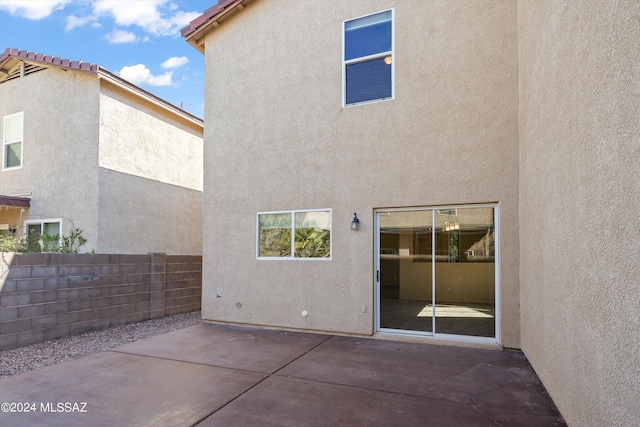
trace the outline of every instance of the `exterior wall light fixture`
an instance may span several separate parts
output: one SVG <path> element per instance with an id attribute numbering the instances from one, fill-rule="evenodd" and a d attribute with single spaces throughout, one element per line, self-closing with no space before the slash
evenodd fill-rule
<path id="1" fill-rule="evenodd" d="M 354 216 L 351 222 L 350 229 L 353 230 L 359 230 L 360 222 L 358 218 L 356 213 L 354 213 Z"/>

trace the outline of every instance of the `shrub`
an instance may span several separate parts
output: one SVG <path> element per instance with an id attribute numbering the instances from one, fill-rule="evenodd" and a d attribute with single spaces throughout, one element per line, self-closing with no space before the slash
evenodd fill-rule
<path id="1" fill-rule="evenodd" d="M 58 234 L 52 235 L 38 233 L 33 230 L 23 239 L 19 239 L 12 236 L 6 236 L 0 235 L 0 252 L 17 252 L 21 253 L 28 252 L 42 252 L 65 253 L 79 253 L 80 247 L 84 245 L 87 241 L 82 235 L 82 229 L 73 228 L 68 235 L 62 237 Z"/>

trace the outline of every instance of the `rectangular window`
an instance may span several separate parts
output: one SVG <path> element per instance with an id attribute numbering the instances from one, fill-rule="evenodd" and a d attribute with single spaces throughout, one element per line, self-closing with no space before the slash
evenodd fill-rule
<path id="1" fill-rule="evenodd" d="M 23 126 L 23 112 L 5 116 L 3 122 L 3 170 L 14 169 L 22 168 Z"/>
<path id="2" fill-rule="evenodd" d="M 394 97 L 393 73 L 393 9 L 375 14 L 343 22 L 343 105 L 346 106 L 361 103 L 389 99 Z"/>
<path id="3" fill-rule="evenodd" d="M 258 233 L 257 258 L 282 259 L 331 259 L 331 209 L 320 209 L 318 210 L 303 210 L 257 213 L 257 226 Z"/>
<path id="4" fill-rule="evenodd" d="M 25 227 L 24 238 L 26 241 L 30 250 L 39 250 L 43 252 L 51 252 L 60 245 L 62 226 L 62 219 L 50 219 L 48 220 L 25 221 Z"/>

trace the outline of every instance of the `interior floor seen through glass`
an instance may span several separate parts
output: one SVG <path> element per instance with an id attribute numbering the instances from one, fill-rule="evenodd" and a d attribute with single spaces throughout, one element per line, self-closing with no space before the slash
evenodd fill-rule
<path id="1" fill-rule="evenodd" d="M 379 325 L 381 329 L 387 329 L 485 337 L 495 337 L 495 241 L 494 208 L 490 207 L 466 208 L 435 210 L 431 209 L 378 212 L 379 224 Z"/>

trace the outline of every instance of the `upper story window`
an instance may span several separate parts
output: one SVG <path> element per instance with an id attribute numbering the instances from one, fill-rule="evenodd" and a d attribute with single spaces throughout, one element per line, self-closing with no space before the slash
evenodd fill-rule
<path id="1" fill-rule="evenodd" d="M 270 212 L 258 213 L 258 233 L 257 258 L 262 259 L 331 259 L 331 209 L 325 209 L 313 210 L 305 210 Z"/>
<path id="2" fill-rule="evenodd" d="M 4 115 L 3 124 L 3 162 L 2 166 L 3 170 L 22 168 L 23 134 L 23 112 L 5 116 Z"/>
<path id="3" fill-rule="evenodd" d="M 388 10 L 352 20 L 343 22 L 343 105 L 346 106 L 366 102 L 390 99 L 394 97 L 393 72 L 393 10 Z"/>

